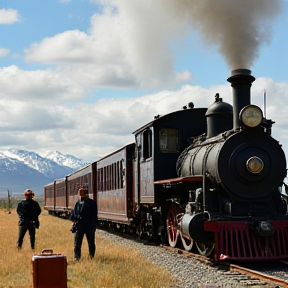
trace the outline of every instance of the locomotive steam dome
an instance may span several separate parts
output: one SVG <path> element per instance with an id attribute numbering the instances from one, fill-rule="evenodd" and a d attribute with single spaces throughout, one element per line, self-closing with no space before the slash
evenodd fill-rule
<path id="1" fill-rule="evenodd" d="M 230 104 L 223 102 L 222 103 L 222 98 L 220 98 L 218 92 L 215 96 L 215 101 L 207 110 L 206 114 L 205 114 L 207 121 L 207 138 L 210 138 L 215 136 L 225 131 L 229 130 L 233 128 L 233 108 Z"/>

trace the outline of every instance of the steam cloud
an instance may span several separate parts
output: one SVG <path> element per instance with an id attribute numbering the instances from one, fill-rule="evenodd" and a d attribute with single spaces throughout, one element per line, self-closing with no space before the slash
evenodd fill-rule
<path id="1" fill-rule="evenodd" d="M 280 13 L 283 6 L 283 0 L 222 0 L 218 1 L 212 0 L 183 0 L 178 2 L 181 9 L 187 13 L 193 27 L 199 30 L 208 44 L 218 44 L 220 53 L 223 55 L 228 65 L 231 69 L 240 68 L 250 68 L 258 56 L 261 43 L 269 43 L 272 35 L 272 22 Z"/>
<path id="2" fill-rule="evenodd" d="M 161 53 L 166 53 L 163 46 L 168 40 L 175 39 L 175 35 L 181 37 L 187 35 L 188 27 L 198 31 L 206 44 L 213 47 L 218 46 L 219 51 L 224 57 L 226 62 L 231 69 L 242 68 L 246 68 L 250 69 L 259 54 L 259 49 L 262 44 L 268 44 L 271 39 L 273 22 L 281 12 L 285 0 L 156 0 L 137 0 L 129 1 L 107 0 L 97 0 L 95 1 L 106 6 L 107 4 L 116 7 L 123 21 L 130 21 L 129 27 L 134 33 L 134 40 L 139 42 L 137 48 L 140 58 L 147 60 L 148 49 L 144 49 L 143 43 L 153 43 L 154 55 L 158 55 L 161 60 Z"/>

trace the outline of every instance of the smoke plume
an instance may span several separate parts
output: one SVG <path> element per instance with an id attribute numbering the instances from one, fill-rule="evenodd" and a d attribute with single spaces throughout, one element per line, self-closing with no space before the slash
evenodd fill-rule
<path id="1" fill-rule="evenodd" d="M 240 68 L 251 68 L 258 55 L 261 44 L 270 42 L 272 34 L 272 23 L 281 12 L 283 5 L 283 0 L 221 0 L 217 1 L 213 0 L 178 0 L 179 5 L 179 9 L 186 12 L 186 16 L 189 20 L 193 28 L 201 32 L 205 42 L 209 45 L 218 45 L 220 53 L 224 56 L 226 62 L 231 69 Z"/>
<path id="2" fill-rule="evenodd" d="M 148 54 L 156 56 L 154 60 L 163 58 L 162 54 L 167 52 L 163 46 L 168 42 L 175 39 L 175 34 L 179 37 L 176 41 L 188 34 L 190 28 L 199 33 L 204 43 L 215 48 L 216 46 L 225 59 L 226 62 L 230 69 L 241 68 L 250 68 L 259 55 L 259 49 L 262 44 L 270 44 L 272 33 L 273 23 L 281 12 L 285 0 L 144 0 L 123 1 L 113 0 L 95 0 L 103 5 L 111 5 L 117 8 L 118 13 L 123 17 L 120 23 L 129 22 L 130 35 L 133 35 L 133 41 L 132 47 L 137 53 L 140 59 L 147 63 Z M 154 53 L 151 48 L 147 50 L 147 45 L 152 45 Z M 133 46 L 137 44 L 137 48 Z"/>

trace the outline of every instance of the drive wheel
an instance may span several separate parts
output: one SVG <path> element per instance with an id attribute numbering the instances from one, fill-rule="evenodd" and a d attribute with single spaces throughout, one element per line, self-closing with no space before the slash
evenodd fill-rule
<path id="1" fill-rule="evenodd" d="M 178 226 L 177 216 L 180 212 L 180 208 L 174 204 L 172 204 L 168 212 L 167 217 L 166 225 L 167 229 L 168 238 L 169 244 L 171 247 L 175 247 L 177 243 L 179 236 L 179 231 Z"/>
<path id="2" fill-rule="evenodd" d="M 212 252 L 214 249 L 215 245 L 213 243 L 209 244 L 199 243 L 201 242 L 197 242 L 195 243 L 198 251 L 200 255 L 206 256 L 206 257 L 210 256 Z"/>
<path id="3" fill-rule="evenodd" d="M 182 244 L 183 246 L 186 251 L 190 251 L 192 249 L 194 242 L 194 240 L 193 239 L 189 237 L 189 238 L 184 236 L 181 234 L 180 233 Z"/>

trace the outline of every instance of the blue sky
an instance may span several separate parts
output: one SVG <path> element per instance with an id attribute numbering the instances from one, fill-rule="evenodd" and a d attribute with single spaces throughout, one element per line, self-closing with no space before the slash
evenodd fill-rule
<path id="1" fill-rule="evenodd" d="M 230 87 L 226 80 L 233 68 L 249 68 L 257 79 L 252 87 L 254 104 L 262 105 L 261 95 L 263 90 L 267 90 L 268 102 L 268 116 L 276 121 L 274 136 L 284 144 L 285 152 L 288 135 L 285 121 L 288 96 L 288 53 L 288 0 L 243 0 L 239 7 L 239 0 L 200 1 L 192 0 L 188 4 L 183 0 L 135 1 L 105 0 L 49 0 L 45 1 L 33 0 L 1 0 L 0 5 L 0 92 L 0 130 L 4 140 L 0 142 L 0 149 L 17 148 L 39 152 L 50 149 L 77 156 L 86 160 L 93 160 L 133 140 L 132 132 L 152 119 L 154 115 L 170 112 L 181 107 L 190 101 L 194 101 L 197 107 L 206 107 L 213 103 L 215 93 L 220 92 L 226 102 L 232 101 Z M 250 51 L 258 56 L 248 60 L 239 59 L 231 63 L 231 55 L 249 55 Z M 250 67 L 238 67 L 243 64 Z"/>

